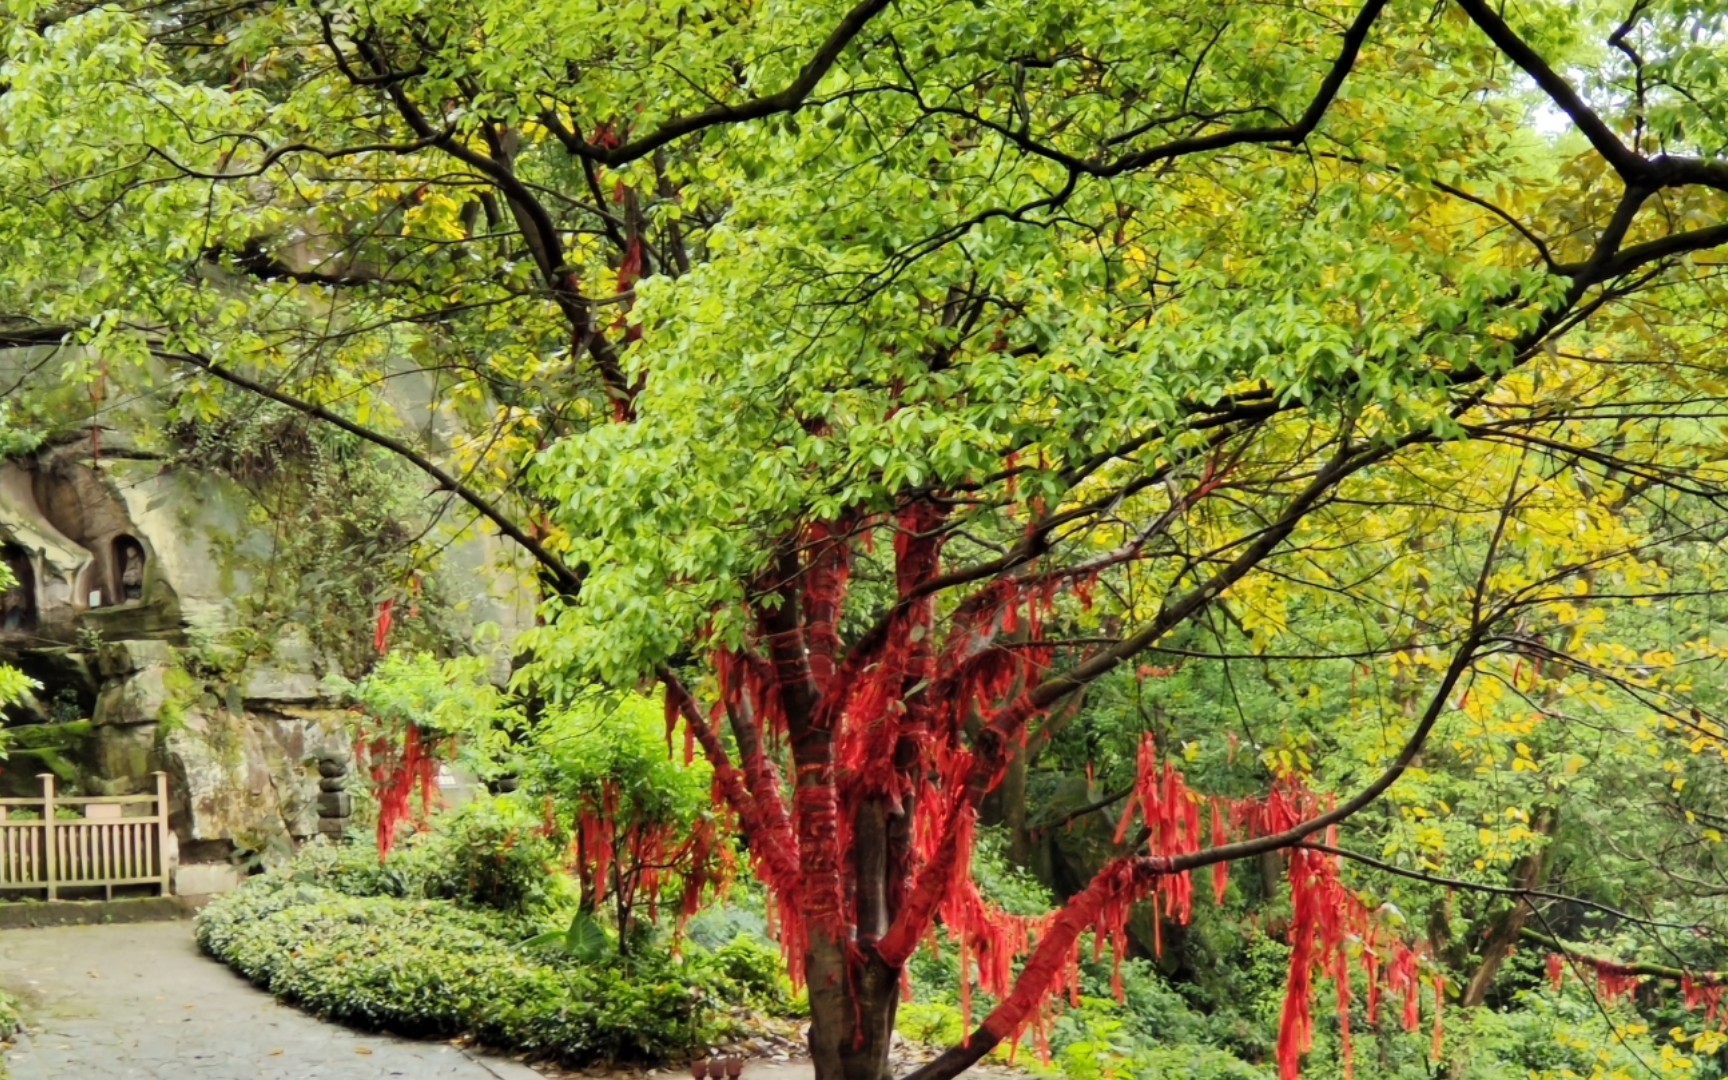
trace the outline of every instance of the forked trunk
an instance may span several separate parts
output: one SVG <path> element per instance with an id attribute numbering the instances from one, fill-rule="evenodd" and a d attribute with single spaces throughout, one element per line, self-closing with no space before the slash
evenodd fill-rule
<path id="1" fill-rule="evenodd" d="M 848 948 L 842 944 L 836 951 L 841 978 L 819 982 L 812 966 L 809 981 L 812 1022 L 810 1042 L 817 1080 L 890 1080 L 889 1056 L 900 991 L 899 972 L 882 961 L 871 948 Z M 855 817 L 852 856 L 854 901 L 859 939 L 872 943 L 880 939 L 890 923 L 890 854 L 895 826 L 903 823 L 903 818 L 892 815 L 885 799 L 874 797 L 863 800 Z M 817 961 L 813 940 L 810 963 Z"/>

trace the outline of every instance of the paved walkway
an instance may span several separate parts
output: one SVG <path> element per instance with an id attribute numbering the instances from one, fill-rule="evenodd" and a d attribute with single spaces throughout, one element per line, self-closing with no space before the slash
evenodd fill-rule
<path id="1" fill-rule="evenodd" d="M 321 1021 L 284 1006 L 197 951 L 188 922 L 0 931 L 0 984 L 24 1000 L 31 1030 L 7 1058 L 15 1080 L 504 1080 L 540 1080 L 538 1074 L 518 1063 L 475 1055 L 441 1043 L 407 1041 L 362 1033 Z"/>

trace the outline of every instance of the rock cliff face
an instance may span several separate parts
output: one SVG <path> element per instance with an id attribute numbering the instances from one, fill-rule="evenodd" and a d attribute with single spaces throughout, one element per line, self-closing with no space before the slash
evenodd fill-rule
<path id="1" fill-rule="evenodd" d="M 0 772 L 0 793 L 30 795 L 38 790 L 37 772 L 55 772 L 63 789 L 90 794 L 128 794 L 146 790 L 156 769 L 168 772 L 185 886 L 204 889 L 233 877 L 210 871 L 237 861 L 272 860 L 315 833 L 341 831 L 352 803 L 343 788 L 351 750 L 347 726 L 323 687 L 339 661 L 294 623 L 273 622 L 264 638 L 248 625 L 247 600 L 272 568 L 273 540 L 283 525 L 252 492 L 218 472 L 141 450 L 121 432 L 104 431 L 0 464 L 0 554 L 18 584 L 0 596 L 0 660 L 17 665 L 41 684 L 41 691 L 6 717 L 11 755 Z M 466 537 L 451 546 L 435 571 L 456 600 L 448 625 L 457 633 L 481 623 L 495 623 L 506 642 L 532 619 L 532 592 L 509 564 L 509 552 L 489 538 Z"/>

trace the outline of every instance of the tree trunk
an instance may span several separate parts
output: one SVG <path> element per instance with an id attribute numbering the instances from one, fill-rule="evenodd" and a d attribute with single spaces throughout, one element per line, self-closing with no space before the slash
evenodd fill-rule
<path id="1" fill-rule="evenodd" d="M 1521 898 L 1495 922 L 1482 949 L 1482 961 L 1466 986 L 1460 1004 L 1466 1008 L 1480 1006 L 1485 1002 L 1495 977 L 1517 941 L 1528 918 L 1530 906 Z M 1539 889 L 1547 879 L 1551 862 L 1552 845 L 1545 843 L 1540 849 L 1526 856 L 1513 881 L 1515 888 L 1526 890 Z M 1551 807 L 1539 807 L 1530 826 L 1534 832 L 1545 837 L 1551 836 L 1556 824 L 1557 812 Z"/>
<path id="2" fill-rule="evenodd" d="M 1011 861 L 1020 866 L 1030 866 L 1032 857 L 1032 840 L 1028 829 L 1027 812 L 1028 754 L 1023 748 L 1014 747 L 1009 750 L 1007 765 L 998 786 L 985 798 L 980 808 L 980 823 L 1001 826 L 1007 830 L 1010 844 L 1009 855 Z"/>
<path id="3" fill-rule="evenodd" d="M 849 948 L 824 940 L 819 945 L 814 935 L 806 959 L 811 1022 L 808 1041 L 816 1080 L 892 1080 L 889 1058 L 900 995 L 900 973 L 872 955 L 848 961 Z"/>
<path id="4" fill-rule="evenodd" d="M 841 982 L 819 984 L 813 970 L 809 981 L 812 1019 L 810 1042 L 817 1080 L 890 1080 L 889 1058 L 899 997 L 899 972 L 882 962 L 874 953 L 874 944 L 888 928 L 891 914 L 889 898 L 891 824 L 894 819 L 886 799 L 875 797 L 864 800 L 855 816 L 852 854 L 858 948 L 840 950 Z"/>
<path id="5" fill-rule="evenodd" d="M 813 981 L 810 986 L 812 1024 L 809 1039 L 815 1080 L 893 1080 L 889 1057 L 899 999 L 898 975 L 874 959 L 861 964 L 856 976 L 856 991 L 824 986 L 820 993 Z"/>
<path id="6" fill-rule="evenodd" d="M 848 1034 L 852 1027 L 852 1005 L 845 945 L 812 927 L 805 962 L 811 1020 L 808 1042 L 816 1080 L 843 1080 L 847 1075 L 845 1064 L 850 1050 Z"/>
<path id="7" fill-rule="evenodd" d="M 889 1059 L 899 998 L 899 975 L 875 958 L 860 963 L 857 971 L 855 1032 L 842 1057 L 838 1080 L 890 1080 L 892 1075 Z M 817 1080 L 830 1080 L 818 1069 Z"/>

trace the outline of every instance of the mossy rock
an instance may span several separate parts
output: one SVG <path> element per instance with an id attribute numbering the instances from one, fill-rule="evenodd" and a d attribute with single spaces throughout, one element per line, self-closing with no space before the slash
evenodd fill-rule
<path id="1" fill-rule="evenodd" d="M 10 759 L 8 772 L 19 771 L 33 776 L 45 772 L 51 772 L 63 786 L 78 782 L 81 771 L 74 762 L 58 750 L 42 748 L 38 749 L 22 749 L 10 748 L 9 753 Z M 31 762 L 38 763 L 32 767 Z"/>
<path id="2" fill-rule="evenodd" d="M 25 749 L 73 750 L 81 746 L 91 735 L 93 728 L 92 722 L 87 719 L 63 723 L 52 723 L 20 726 L 6 729 L 5 739 L 8 747 L 14 751 Z"/>
<path id="3" fill-rule="evenodd" d="M 151 774 L 162 766 L 157 744 L 157 730 L 155 725 L 134 725 L 132 726 L 99 728 L 86 756 L 96 779 L 118 789 L 143 790 Z"/>

